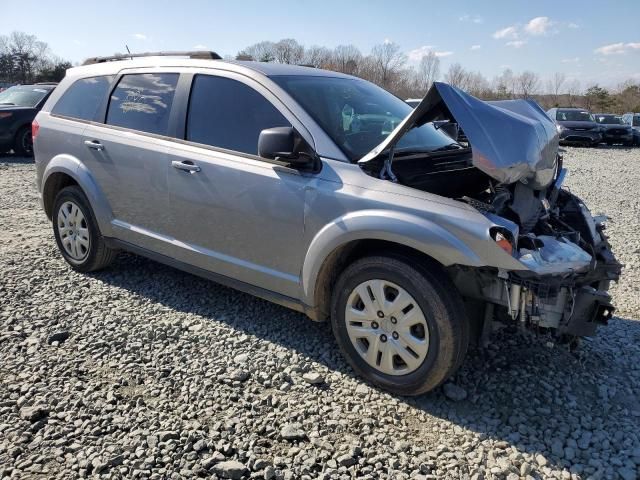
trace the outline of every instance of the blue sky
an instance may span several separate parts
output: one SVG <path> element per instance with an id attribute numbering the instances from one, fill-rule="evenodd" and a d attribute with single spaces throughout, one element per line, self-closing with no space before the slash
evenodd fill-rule
<path id="1" fill-rule="evenodd" d="M 306 46 L 316 44 L 330 47 L 352 43 L 368 54 L 371 47 L 386 40 L 397 42 L 412 61 L 431 48 L 440 56 L 443 71 L 454 61 L 491 79 L 507 67 L 517 72 L 528 69 L 539 73 L 544 81 L 556 72 L 564 72 L 569 79 L 577 78 L 585 86 L 596 82 L 611 87 L 629 78 L 640 81 L 640 0 L 571 0 L 421 1 L 344 1 L 327 0 L 271 1 L 148 1 L 70 1 L 0 0 L 2 15 L 0 35 L 19 30 L 34 34 L 48 43 L 56 54 L 76 62 L 86 57 L 123 51 L 125 43 L 134 51 L 191 49 L 204 46 L 221 54 L 234 54 L 244 47 L 262 40 L 294 38 Z"/>

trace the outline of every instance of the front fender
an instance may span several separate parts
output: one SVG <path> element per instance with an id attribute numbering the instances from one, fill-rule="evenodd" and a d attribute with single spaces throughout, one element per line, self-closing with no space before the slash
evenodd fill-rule
<path id="1" fill-rule="evenodd" d="M 112 232 L 111 221 L 113 218 L 113 214 L 106 197 L 98 185 L 91 173 L 83 163 L 75 157 L 65 154 L 55 156 L 52 160 L 48 162 L 44 170 L 40 184 L 41 195 L 43 199 L 47 190 L 47 182 L 52 181 L 55 173 L 61 173 L 69 176 L 76 182 L 86 195 L 90 203 L 101 233 L 105 236 L 110 236 Z"/>
<path id="2" fill-rule="evenodd" d="M 381 240 L 393 242 L 413 248 L 426 254 L 445 266 L 456 264 L 481 267 L 484 263 L 479 256 L 458 238 L 440 226 L 429 220 L 407 213 L 383 210 L 366 210 L 347 214 L 334 220 L 319 231 L 311 242 L 304 261 L 302 272 L 302 286 L 305 305 L 315 306 L 314 298 L 317 278 L 323 263 L 334 250 L 354 240 Z"/>

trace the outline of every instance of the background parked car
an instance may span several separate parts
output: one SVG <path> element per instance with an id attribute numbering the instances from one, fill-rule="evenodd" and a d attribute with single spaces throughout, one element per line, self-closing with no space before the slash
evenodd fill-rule
<path id="1" fill-rule="evenodd" d="M 602 136 L 599 128 L 592 115 L 587 110 L 576 108 L 552 108 L 546 112 L 557 124 L 560 137 L 560 145 L 571 145 L 594 146 L 601 142 Z"/>
<path id="2" fill-rule="evenodd" d="M 623 122 L 627 125 L 632 126 L 634 140 L 634 144 L 640 146 L 640 113 L 625 113 L 622 117 Z"/>
<path id="3" fill-rule="evenodd" d="M 33 154 L 31 123 L 44 104 L 47 99 L 55 88 L 55 84 L 46 84 L 12 86 L 0 93 L 0 152 L 5 152 L 13 149 L 16 154 L 23 156 L 29 156 Z"/>
<path id="4" fill-rule="evenodd" d="M 613 114 L 603 114 L 599 113 L 594 115 L 597 124 L 599 125 L 602 136 L 602 141 L 609 145 L 618 144 L 622 144 L 626 146 L 631 146 L 634 140 L 632 127 L 624 123 L 622 116 Z"/>

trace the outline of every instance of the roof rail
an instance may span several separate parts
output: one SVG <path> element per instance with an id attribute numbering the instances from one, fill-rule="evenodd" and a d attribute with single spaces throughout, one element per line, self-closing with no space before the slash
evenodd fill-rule
<path id="1" fill-rule="evenodd" d="M 159 52 L 132 53 L 124 54 L 119 54 L 111 56 L 95 57 L 87 58 L 82 65 L 90 65 L 99 63 L 103 63 L 111 61 L 127 60 L 142 57 L 165 56 L 186 56 L 192 59 L 200 59 L 219 60 L 223 58 L 215 52 L 211 51 L 168 51 L 166 52 L 163 51 Z"/>

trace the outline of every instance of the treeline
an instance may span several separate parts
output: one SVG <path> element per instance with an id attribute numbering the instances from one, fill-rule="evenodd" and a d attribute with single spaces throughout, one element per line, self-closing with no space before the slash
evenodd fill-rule
<path id="1" fill-rule="evenodd" d="M 66 69 L 72 67 L 71 63 L 53 55 L 46 42 L 38 40 L 36 36 L 20 32 L 14 32 L 8 36 L 0 35 L 0 83 L 15 84 L 22 84 L 35 82 L 58 81 L 64 77 Z"/>
<path id="2" fill-rule="evenodd" d="M 331 49 L 321 46 L 304 47 L 294 39 L 284 39 L 277 42 L 265 41 L 250 46 L 237 53 L 235 59 L 294 64 L 302 64 L 345 73 L 363 78 L 379 85 L 402 98 L 421 98 L 434 81 L 440 80 L 460 88 L 481 99 L 498 99 L 531 98 L 536 100 L 546 109 L 555 106 L 573 106 L 600 112 L 622 113 L 630 111 L 640 111 L 640 83 L 628 80 L 611 91 L 598 85 L 583 85 L 576 79 L 569 80 L 564 73 L 556 73 L 547 82 L 543 82 L 539 75 L 532 71 L 514 72 L 509 69 L 489 80 L 482 73 L 468 70 L 458 63 L 451 64 L 447 70 L 442 73 L 440 59 L 435 51 L 427 51 L 414 66 L 409 64 L 408 57 L 402 51 L 399 45 L 393 42 L 386 42 L 374 46 L 368 54 L 364 54 L 354 45 L 341 45 Z"/>
<path id="3" fill-rule="evenodd" d="M 597 85 L 583 85 L 576 79 L 569 79 L 562 73 L 556 73 L 547 82 L 543 82 L 538 74 L 532 71 L 514 72 L 508 68 L 490 80 L 480 73 L 468 70 L 458 63 L 451 64 L 446 71 L 441 71 L 441 62 L 437 52 L 427 51 L 415 62 L 410 63 L 407 56 L 396 43 L 387 41 L 374 46 L 367 55 L 352 45 L 340 45 L 332 49 L 317 45 L 306 47 L 300 44 L 294 39 L 284 39 L 277 42 L 265 41 L 250 46 L 237 53 L 235 59 L 294 64 L 303 64 L 353 75 L 370 81 L 392 92 L 402 98 L 422 98 L 434 81 L 443 81 L 460 88 L 482 99 L 534 98 L 546 109 L 555 106 L 574 106 L 588 109 L 592 111 L 619 113 L 640 111 L 640 83 L 629 80 L 610 90 Z M 62 80 L 71 63 L 54 55 L 47 44 L 36 37 L 22 32 L 14 32 L 8 36 L 0 35 L 0 83 L 11 84 Z"/>

